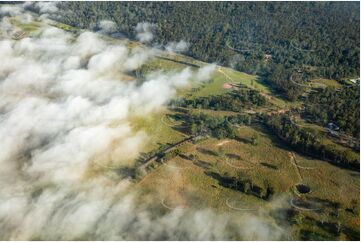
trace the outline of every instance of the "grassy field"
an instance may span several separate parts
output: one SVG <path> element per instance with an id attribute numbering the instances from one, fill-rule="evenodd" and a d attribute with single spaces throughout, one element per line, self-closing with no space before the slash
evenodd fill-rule
<path id="1" fill-rule="evenodd" d="M 149 138 L 149 142 L 144 152 L 148 152 L 152 150 L 156 150 L 161 144 L 170 144 L 175 143 L 183 139 L 184 139 L 184 135 L 181 133 L 174 130 L 170 125 L 174 125 L 167 115 L 172 112 L 165 110 L 160 110 L 159 112 L 155 112 L 150 114 L 146 116 L 139 117 L 134 117 L 131 121 L 131 125 L 134 131 L 145 131 Z"/>
<path id="2" fill-rule="evenodd" d="M 225 67 L 217 66 L 217 67 L 210 81 L 206 83 L 198 83 L 194 80 L 192 87 L 187 89 L 179 90 L 177 94 L 181 97 L 186 97 L 190 99 L 199 97 L 203 97 L 213 95 L 222 95 L 230 90 L 223 88 L 223 84 L 227 83 L 238 84 L 242 84 L 249 88 L 257 90 L 266 97 L 269 102 L 279 108 L 284 108 L 294 106 L 299 106 L 300 102 L 289 102 L 275 96 L 272 90 L 267 86 L 259 81 L 258 76 L 244 73 Z M 188 67 L 194 70 L 207 64 L 189 57 L 177 54 L 171 54 L 163 52 L 162 55 L 145 64 L 140 70 L 144 74 L 159 70 L 168 71 L 180 70 Z"/>
<path id="3" fill-rule="evenodd" d="M 164 164 L 160 163 L 156 169 L 151 172 L 135 185 L 156 208 L 168 211 L 169 207 L 203 208 L 213 208 L 220 212 L 232 214 L 242 213 L 231 208 L 227 205 L 227 201 L 248 208 L 266 207 L 273 203 L 251 195 L 224 186 L 220 180 L 211 174 L 217 174 L 228 177 L 239 177 L 250 180 L 256 185 L 263 188 L 268 184 L 274 189 L 274 200 L 281 198 L 286 200 L 286 209 L 291 209 L 298 215 L 292 219 L 303 221 L 292 227 L 292 233 L 309 238 L 335 238 L 328 226 L 319 224 L 321 220 L 330 226 L 334 226 L 339 221 L 344 229 L 337 237 L 351 239 L 355 236 L 352 231 L 358 231 L 359 222 L 358 209 L 352 215 L 349 211 L 355 201 L 359 202 L 358 194 L 359 186 L 359 180 L 347 171 L 334 166 L 324 161 L 317 160 L 295 153 L 298 169 L 290 158 L 290 149 L 261 127 L 241 127 L 239 131 L 242 141 L 208 139 L 202 143 L 185 145 L 180 148 L 181 152 L 187 156 L 193 155 L 197 159 L 191 160 L 177 156 Z M 274 96 L 272 90 L 258 81 L 257 77 L 226 68 L 220 67 L 214 73 L 210 82 L 206 84 L 196 85 L 188 89 L 179 90 L 178 95 L 190 98 L 222 94 L 228 91 L 222 87 L 224 83 L 241 83 L 250 88 L 256 89 L 266 96 L 271 104 L 279 108 L 285 108 L 293 106 L 299 106 L 301 102 L 288 102 Z M 165 58 L 158 57 L 145 65 L 142 71 L 146 73 L 160 69 L 165 71 L 180 70 L 187 67 L 196 70 L 195 65 L 201 66 L 205 64 L 184 56 L 166 55 Z M 163 112 L 155 115 L 153 119 L 143 122 L 136 123 L 140 129 L 146 127 L 149 131 L 156 130 L 158 135 L 154 139 L 161 143 L 175 142 L 181 139 L 181 135 L 169 126 L 158 122 L 167 113 Z M 289 200 L 293 197 L 298 198 L 294 186 L 299 183 L 307 184 L 311 189 L 311 193 L 304 196 L 305 198 L 318 199 L 323 207 L 322 212 L 308 211 L 301 211 L 290 206 Z M 214 115 L 231 115 L 233 112 L 227 112 L 207 110 L 193 110 L 192 112 L 202 111 Z M 324 132 L 323 128 L 302 122 L 306 128 Z M 326 85 L 337 86 L 337 83 L 331 80 L 316 80 Z M 257 145 L 252 145 L 250 140 L 256 133 L 259 138 Z M 172 120 L 165 119 L 168 124 L 174 124 Z M 328 204 L 339 204 L 337 209 Z"/>
<path id="4" fill-rule="evenodd" d="M 24 23 L 20 21 L 15 17 L 11 18 L 11 23 L 17 27 L 21 29 L 21 31 L 23 31 L 27 34 L 29 34 L 38 30 L 42 25 L 42 23 L 40 22 L 35 21 L 27 23 Z"/>
<path id="5" fill-rule="evenodd" d="M 338 218 L 346 229 L 357 230 L 359 225 L 358 216 L 351 216 L 347 209 L 352 207 L 352 201 L 358 201 L 359 180 L 347 171 L 336 167 L 326 162 L 303 156 L 299 154 L 295 155 L 298 166 L 307 168 L 299 168 L 300 178 L 297 174 L 297 169 L 290 159 L 289 154 L 291 150 L 261 127 L 245 127 L 241 126 L 238 133 L 243 137 L 241 141 L 208 139 L 200 144 L 189 144 L 181 148 L 182 153 L 188 155 L 193 154 L 197 160 L 189 160 L 177 157 L 160 166 L 146 177 L 136 186 L 140 187 L 145 194 L 158 194 L 153 197 L 155 203 L 162 197 L 175 206 L 185 206 L 193 208 L 210 207 L 231 214 L 236 212 L 227 206 L 227 198 L 239 203 L 244 207 L 266 207 L 272 203 L 252 195 L 248 195 L 233 189 L 223 186 L 220 181 L 208 174 L 211 172 L 230 177 L 234 176 L 252 180 L 255 185 L 262 187 L 268 182 L 275 190 L 274 199 L 286 196 L 289 199 L 297 196 L 294 192 L 294 186 L 299 183 L 307 184 L 311 189 L 311 193 L 307 197 L 320 199 L 325 204 L 329 202 L 340 204 L 340 209 L 324 206 L 322 213 L 313 211 L 296 211 L 306 218 L 313 219 L 311 223 L 302 223 L 301 228 L 311 230 L 315 233 L 320 233 L 325 239 L 330 232 L 314 224 L 327 214 L 325 219 L 330 223 L 336 223 Z M 252 145 L 250 139 L 256 132 L 259 136 L 258 145 Z M 334 213 L 338 213 L 337 218 L 330 216 Z M 237 169 L 233 166 L 243 167 Z"/>
<path id="6" fill-rule="evenodd" d="M 205 84 L 201 85 L 199 90 L 195 92 L 194 91 L 190 97 L 191 98 L 202 97 L 212 95 L 218 95 L 223 94 L 229 91 L 229 90 L 223 88 L 223 84 L 226 83 L 230 83 L 235 84 L 240 83 L 244 84 L 248 86 L 252 81 L 254 82 L 257 78 L 257 76 L 247 75 L 249 74 L 238 72 L 239 73 L 235 73 L 232 71 L 228 71 L 224 68 L 223 67 L 219 67 L 214 74 L 212 79 L 210 83 Z M 231 79 L 227 78 L 230 77 Z"/>

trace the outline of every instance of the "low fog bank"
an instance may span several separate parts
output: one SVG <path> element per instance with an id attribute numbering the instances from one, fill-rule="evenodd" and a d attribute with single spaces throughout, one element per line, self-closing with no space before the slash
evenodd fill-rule
<path id="1" fill-rule="evenodd" d="M 156 215 L 148 210 L 146 206 L 136 202 L 139 196 L 128 180 L 114 180 L 94 170 L 98 162 L 129 166 L 149 140 L 144 131 L 133 132 L 129 118 L 135 116 L 145 116 L 165 106 L 175 95 L 176 89 L 190 85 L 190 80 L 207 81 L 215 69 L 215 65 L 209 65 L 196 71 L 187 68 L 178 72 L 156 72 L 141 81 L 128 74 L 138 69 L 158 53 L 157 49 L 141 47 L 130 49 L 124 44 L 109 44 L 99 34 L 85 31 L 78 36 L 74 36 L 62 30 L 45 24 L 37 37 L 28 37 L 15 41 L 10 37 L 15 28 L 8 17 L 17 16 L 25 23 L 33 20 L 23 7 L 39 7 L 44 23 L 48 14 L 56 13 L 56 3 L 26 3 L 22 6 L 0 6 L 2 38 L 0 42 L 0 55 L 2 59 L 0 67 L 0 135 L 2 142 L 0 157 L 0 240 L 72 240 L 83 239 L 116 240 L 150 240 L 173 239 L 212 240 L 232 239 L 235 231 L 237 237 L 247 239 L 279 239 L 284 233 L 283 229 L 265 221 L 262 216 L 243 215 L 237 220 L 231 219 L 228 215 L 216 213 L 209 209 L 195 211 L 177 209 L 164 215 Z M 145 42 L 150 41 L 152 26 L 143 23 L 135 28 L 139 33 L 139 39 Z M 114 31 L 114 24 L 107 19 L 99 23 L 100 34 Z M 180 44 L 170 43 L 171 50 L 182 50 L 188 46 L 185 42 Z"/>

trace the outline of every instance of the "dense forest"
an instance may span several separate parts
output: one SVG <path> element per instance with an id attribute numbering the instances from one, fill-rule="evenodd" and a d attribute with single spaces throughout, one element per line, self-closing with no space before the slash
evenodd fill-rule
<path id="1" fill-rule="evenodd" d="M 322 125 L 325 125 L 331 122 L 336 124 L 343 131 L 354 136 L 359 139 L 360 125 L 359 119 L 360 115 L 360 111 L 359 107 L 360 103 L 360 95 L 359 84 L 356 85 L 348 86 L 345 85 L 339 90 L 330 87 L 322 90 L 316 93 L 310 94 L 306 100 L 306 113 L 311 117 L 312 121 L 316 122 Z"/>
<path id="2" fill-rule="evenodd" d="M 260 75 L 271 84 L 285 93 L 287 98 L 294 99 L 300 97 L 299 86 L 288 81 L 289 77 L 293 72 L 309 70 L 308 77 L 324 77 L 336 79 L 355 77 L 359 75 L 359 2 L 353 2 L 206 2 L 65 2 L 59 5 L 62 10 L 58 16 L 65 23 L 83 28 L 95 28 L 98 21 L 105 19 L 114 21 L 117 25 L 119 32 L 131 38 L 135 38 L 135 26 L 140 22 L 150 22 L 156 25 L 154 39 L 151 44 L 165 44 L 171 41 L 185 40 L 191 44 L 186 54 L 208 62 L 215 62 L 243 71 Z"/>
<path id="3" fill-rule="evenodd" d="M 193 99 L 184 99 L 173 101 L 171 104 L 182 107 L 193 108 L 199 108 L 206 109 L 219 110 L 239 112 L 243 111 L 244 108 L 258 106 L 262 106 L 266 105 L 266 98 L 257 91 L 252 89 L 240 89 L 221 95 L 215 96 L 201 97 Z"/>
<path id="4" fill-rule="evenodd" d="M 61 10 L 57 16 L 58 20 L 76 27 L 97 30 L 97 22 L 106 19 L 116 22 L 118 32 L 131 39 L 137 38 L 135 28 L 139 22 L 148 22 L 154 25 L 154 39 L 147 44 L 165 47 L 169 42 L 183 40 L 191 44 L 185 54 L 207 62 L 216 62 L 221 65 L 229 66 L 238 70 L 259 75 L 262 81 L 273 87 L 290 100 L 296 100 L 305 92 L 309 79 L 322 77 L 339 80 L 359 77 L 360 53 L 359 55 L 360 24 L 359 13 L 360 7 L 358 2 L 229 2 L 64 2 L 58 5 Z M 344 87 L 339 90 L 329 88 L 310 95 L 306 98 L 305 112 L 312 121 L 324 125 L 330 122 L 335 123 L 345 132 L 359 138 L 359 85 L 352 87 Z M 286 116 L 276 116 L 274 117 L 265 117 L 265 123 L 282 139 L 303 152 L 322 158 L 331 160 L 346 166 L 359 167 L 359 160 L 349 152 L 341 152 L 333 147 L 325 145 L 314 135 L 292 123 Z M 226 95 L 180 101 L 175 105 L 190 108 L 204 108 L 216 110 L 227 110 L 239 112 L 247 106 L 262 106 L 266 104 L 265 99 L 256 92 L 245 91 L 237 93 L 233 92 Z M 193 134 L 206 132 L 217 138 L 227 137 L 235 138 L 230 120 L 218 120 L 203 115 L 190 117 L 187 121 Z"/>
<path id="5" fill-rule="evenodd" d="M 286 142 L 291 146 L 297 150 L 306 154 L 311 155 L 317 158 L 325 159 L 337 165 L 350 168 L 359 169 L 359 159 L 358 155 L 350 150 L 340 150 L 335 146 L 331 144 L 323 144 L 319 137 L 312 133 L 294 124 L 290 118 L 286 113 L 282 115 L 266 116 L 263 117 L 266 125 L 280 138 Z"/>

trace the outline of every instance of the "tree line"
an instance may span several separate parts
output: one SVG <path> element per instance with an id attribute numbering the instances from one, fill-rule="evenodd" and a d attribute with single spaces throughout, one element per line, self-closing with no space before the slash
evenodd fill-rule
<path id="1" fill-rule="evenodd" d="M 215 62 L 249 73 L 260 75 L 285 93 L 287 97 L 293 99 L 298 98 L 300 87 L 289 81 L 289 73 L 299 69 L 312 68 L 311 76 L 338 79 L 349 77 L 355 77 L 359 75 L 359 44 L 360 34 L 359 4 L 354 2 L 205 2 L 62 2 L 59 6 L 61 10 L 58 15 L 61 21 L 71 25 L 83 28 L 94 29 L 98 21 L 105 19 L 113 20 L 117 25 L 118 31 L 130 38 L 136 38 L 134 29 L 137 23 L 146 21 L 157 25 L 153 43 L 164 45 L 171 41 L 185 40 L 190 43 L 190 47 L 186 54 L 201 60 L 209 62 Z"/>
<path id="2" fill-rule="evenodd" d="M 344 85 L 339 89 L 328 87 L 316 93 L 312 93 L 307 97 L 305 113 L 315 122 L 322 125 L 325 125 L 332 122 L 336 124 L 343 131 L 358 139 L 360 134 L 360 123 L 359 119 L 360 115 L 360 91 L 359 82 L 355 85 Z"/>
<path id="3" fill-rule="evenodd" d="M 248 108 L 256 106 L 257 107 L 266 106 L 266 98 L 259 93 L 259 91 L 252 89 L 240 89 L 221 95 L 215 95 L 195 98 L 193 99 L 181 99 L 173 101 L 171 104 L 176 105 L 181 107 L 192 108 L 198 108 L 216 110 L 230 111 L 237 112 L 241 112 L 244 108 Z"/>
<path id="4" fill-rule="evenodd" d="M 289 144 L 290 146 L 299 151 L 330 162 L 336 165 L 347 167 L 355 169 L 359 169 L 360 162 L 358 154 L 348 149 L 340 149 L 336 146 L 331 144 L 323 144 L 320 138 L 314 134 L 296 125 L 290 118 L 286 113 L 281 115 L 265 116 L 263 118 L 264 122 L 269 128 L 273 132 L 280 138 Z"/>

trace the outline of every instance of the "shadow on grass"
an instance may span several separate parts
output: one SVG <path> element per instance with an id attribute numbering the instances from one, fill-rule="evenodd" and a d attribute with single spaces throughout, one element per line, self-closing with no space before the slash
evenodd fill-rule
<path id="1" fill-rule="evenodd" d="M 166 57 L 161 56 L 157 56 L 157 58 L 164 60 L 170 61 L 173 62 L 180 64 L 186 65 L 192 67 L 196 68 L 200 68 L 200 66 L 195 64 L 190 63 L 178 60 L 171 59 Z"/>
<path id="2" fill-rule="evenodd" d="M 198 161 L 194 161 L 193 164 L 197 166 L 202 168 L 207 169 L 211 168 L 211 165 L 210 164 L 206 162 L 201 160 L 196 160 Z"/>
<path id="3" fill-rule="evenodd" d="M 263 188 L 258 186 L 251 181 L 252 180 L 246 179 L 242 180 L 234 177 L 221 176 L 220 174 L 214 172 L 208 171 L 203 172 L 208 176 L 212 177 L 212 178 L 217 180 L 219 185 L 224 187 L 250 195 L 251 195 L 264 200 L 269 200 L 271 197 L 273 193 L 273 189 L 267 188 L 269 189 L 264 190 Z"/>
<path id="4" fill-rule="evenodd" d="M 261 162 L 260 164 L 268 168 L 276 170 L 278 169 L 278 167 L 274 165 L 264 162 Z"/>
<path id="5" fill-rule="evenodd" d="M 206 154 L 204 155 L 214 156 L 218 156 L 217 153 L 211 150 L 206 149 L 201 147 L 198 147 L 195 149 L 201 153 Z"/>
<path id="6" fill-rule="evenodd" d="M 234 154 L 226 154 L 226 158 L 227 157 L 230 159 L 239 160 L 242 158 L 238 155 Z"/>
<path id="7" fill-rule="evenodd" d="M 124 178 L 130 178 L 134 179 L 136 176 L 136 168 L 126 167 L 122 167 L 124 168 L 119 168 L 115 170 L 116 174 Z"/>
<path id="8" fill-rule="evenodd" d="M 252 144 L 252 141 L 250 139 L 243 137 L 237 136 L 236 139 L 238 142 L 241 142 L 245 144 Z"/>

